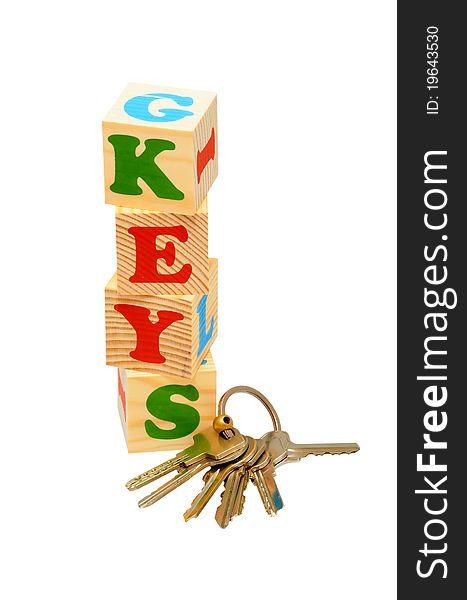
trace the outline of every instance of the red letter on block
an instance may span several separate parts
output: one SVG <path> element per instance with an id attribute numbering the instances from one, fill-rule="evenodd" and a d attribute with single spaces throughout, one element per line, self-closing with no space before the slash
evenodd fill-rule
<path id="1" fill-rule="evenodd" d="M 201 175 L 210 160 L 213 160 L 215 156 L 215 131 L 212 127 L 211 136 L 206 145 L 201 152 L 199 150 L 197 156 L 197 178 L 198 184 L 200 183 Z"/>
<path id="2" fill-rule="evenodd" d="M 121 402 L 124 414 L 125 420 L 126 422 L 126 403 L 127 405 L 126 399 L 125 388 L 124 390 L 123 384 L 121 380 L 120 374 L 120 370 L 118 370 L 118 392 Z"/>
<path id="3" fill-rule="evenodd" d="M 163 274 L 158 272 L 157 267 L 157 261 L 162 258 L 170 268 L 175 262 L 175 245 L 171 242 L 167 242 L 163 250 L 157 250 L 156 245 L 157 237 L 163 235 L 176 237 L 180 242 L 186 242 L 188 239 L 188 233 L 185 227 L 181 225 L 180 226 L 164 227 L 130 227 L 127 232 L 135 237 L 135 252 L 136 258 L 135 273 L 129 278 L 129 282 L 142 283 L 186 283 L 191 275 L 192 271 L 192 265 L 186 264 L 178 271 L 174 273 Z"/>
<path id="4" fill-rule="evenodd" d="M 157 311 L 158 322 L 154 323 L 149 319 L 150 314 L 150 310 L 143 307 L 126 304 L 117 304 L 113 307 L 125 317 L 135 330 L 137 338 L 136 348 L 130 352 L 130 356 L 135 359 L 140 361 L 158 364 L 162 364 L 166 361 L 165 357 L 160 353 L 159 346 L 159 339 L 162 332 L 169 326 L 176 321 L 184 319 L 183 315 L 177 312 L 164 310 Z"/>

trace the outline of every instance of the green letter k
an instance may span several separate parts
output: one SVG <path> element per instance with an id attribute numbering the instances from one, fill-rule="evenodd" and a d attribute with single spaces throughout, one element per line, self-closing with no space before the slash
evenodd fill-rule
<path id="1" fill-rule="evenodd" d="M 137 137 L 116 134 L 109 136 L 108 141 L 113 145 L 115 156 L 115 176 L 114 181 L 110 188 L 114 193 L 130 195 L 141 195 L 143 191 L 138 184 L 138 178 L 142 179 L 154 193 L 159 198 L 178 200 L 184 200 L 184 193 L 177 188 L 162 171 L 155 162 L 155 156 L 166 150 L 174 150 L 176 146 L 172 141 L 157 139 L 149 139 L 145 141 L 145 150 L 137 157 L 135 153 L 140 141 Z"/>

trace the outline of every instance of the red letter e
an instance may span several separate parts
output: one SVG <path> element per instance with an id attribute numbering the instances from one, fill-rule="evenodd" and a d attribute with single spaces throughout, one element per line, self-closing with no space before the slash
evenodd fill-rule
<path id="1" fill-rule="evenodd" d="M 171 267 L 175 261 L 175 247 L 173 243 L 169 241 L 162 250 L 157 250 L 156 245 L 157 236 L 173 236 L 181 242 L 186 242 L 188 239 L 188 233 L 183 225 L 168 227 L 130 227 L 127 232 L 135 237 L 135 273 L 129 278 L 129 282 L 138 283 L 186 283 L 190 277 L 192 272 L 192 266 L 189 264 L 184 264 L 180 270 L 174 273 L 160 273 L 157 269 L 157 261 L 161 259 L 165 260 L 167 266 Z"/>

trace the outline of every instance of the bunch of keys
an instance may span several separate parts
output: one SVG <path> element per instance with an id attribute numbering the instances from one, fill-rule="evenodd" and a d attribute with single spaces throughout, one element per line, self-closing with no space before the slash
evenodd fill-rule
<path id="1" fill-rule="evenodd" d="M 358 452 L 359 446 L 355 443 L 311 444 L 294 444 L 288 434 L 282 430 L 278 414 L 273 406 L 261 392 L 248 386 L 237 386 L 224 393 L 218 404 L 218 415 L 214 420 L 211 428 L 199 433 L 195 434 L 192 445 L 180 452 L 173 458 L 131 479 L 126 485 L 128 491 L 136 490 L 173 472 L 178 472 L 174 477 L 150 494 L 139 501 L 139 507 L 147 507 L 155 503 L 172 491 L 197 474 L 207 469 L 203 476 L 204 486 L 184 515 L 185 521 L 198 516 L 223 483 L 224 489 L 221 495 L 221 503 L 216 512 L 215 519 L 220 527 L 226 528 L 234 517 L 242 513 L 245 501 L 245 491 L 250 481 L 254 484 L 259 494 L 267 514 L 274 515 L 283 507 L 283 501 L 275 480 L 276 468 L 291 462 L 296 462 L 309 455 L 340 454 Z M 258 439 L 244 435 L 233 426 L 233 420 L 225 413 L 227 400 L 233 395 L 238 393 L 251 394 L 265 406 L 272 420 L 273 429 Z"/>

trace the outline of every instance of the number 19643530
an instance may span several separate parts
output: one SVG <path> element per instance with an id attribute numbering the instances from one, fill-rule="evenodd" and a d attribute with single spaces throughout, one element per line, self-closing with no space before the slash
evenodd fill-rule
<path id="1" fill-rule="evenodd" d="M 437 92 L 439 83 L 438 74 L 439 73 L 438 66 L 438 27 L 434 26 L 427 27 L 426 42 L 426 66 L 426 85 L 429 95 L 426 104 L 426 113 L 429 115 L 437 115 L 439 110 L 439 99 L 438 95 L 433 95 Z"/>
<path id="2" fill-rule="evenodd" d="M 429 91 L 438 89 L 438 70 L 437 66 L 438 62 L 438 28 L 435 26 L 431 26 L 427 28 L 427 71 L 427 88 Z"/>

